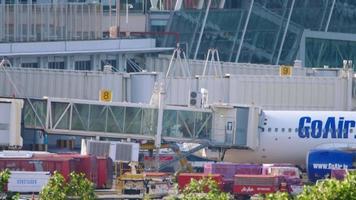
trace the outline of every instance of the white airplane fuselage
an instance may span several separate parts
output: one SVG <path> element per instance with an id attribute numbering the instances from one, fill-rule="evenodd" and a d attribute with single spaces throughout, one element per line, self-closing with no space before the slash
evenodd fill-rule
<path id="1" fill-rule="evenodd" d="M 259 135 L 259 147 L 254 150 L 247 150 L 231 149 L 226 151 L 224 161 L 244 163 L 292 163 L 304 167 L 308 151 L 317 148 L 326 148 L 331 149 L 352 148 L 356 149 L 356 112 L 334 111 L 265 111 L 265 120 Z"/>

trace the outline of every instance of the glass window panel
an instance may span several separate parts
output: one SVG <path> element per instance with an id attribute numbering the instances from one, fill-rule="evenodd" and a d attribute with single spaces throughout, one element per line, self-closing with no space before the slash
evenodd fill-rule
<path id="1" fill-rule="evenodd" d="M 107 131 L 108 132 L 113 132 L 120 133 L 124 133 L 124 121 L 125 107 L 111 106 L 110 107 L 108 112 Z"/>
<path id="2" fill-rule="evenodd" d="M 155 135 L 157 131 L 157 127 L 158 111 L 157 109 L 144 108 L 143 111 L 142 127 L 142 131 L 143 135 Z"/>
<path id="3" fill-rule="evenodd" d="M 89 105 L 85 104 L 73 104 L 72 119 L 72 130 L 88 130 L 88 125 L 89 109 Z"/>
<path id="4" fill-rule="evenodd" d="M 185 138 L 193 138 L 195 133 L 195 113 L 192 111 L 178 111 L 178 124 L 180 131 L 182 131 L 184 139 Z"/>
<path id="5" fill-rule="evenodd" d="M 106 112 L 108 111 L 107 107 L 100 105 L 90 105 L 89 110 L 90 119 L 89 124 L 89 130 L 91 131 L 106 132 L 106 121 L 108 113 Z"/>
<path id="6" fill-rule="evenodd" d="M 306 38 L 306 52 L 305 65 L 308 67 L 322 67 L 326 65 L 331 68 L 336 67 L 342 67 L 342 60 L 353 60 L 354 64 L 356 61 L 356 42 L 351 41 L 333 40 L 318 39 L 312 38 Z M 354 66 L 354 70 L 356 69 Z"/>
<path id="7" fill-rule="evenodd" d="M 195 130 L 195 137 L 201 139 L 208 139 L 210 138 L 212 122 L 211 115 L 211 113 L 203 112 L 196 112 Z"/>
<path id="8" fill-rule="evenodd" d="M 27 100 L 26 100 L 24 104 L 24 108 L 23 111 L 24 115 L 25 127 L 32 128 L 37 127 L 42 128 L 40 121 L 36 116 L 35 113 L 31 107 Z M 47 110 L 46 101 L 40 100 L 31 100 L 31 102 L 38 115 L 38 116 L 41 120 L 43 124 L 44 126 L 45 124 Z"/>
<path id="9" fill-rule="evenodd" d="M 141 132 L 142 109 L 141 108 L 131 107 L 126 107 L 125 120 L 125 133 L 140 134 Z"/>
<path id="10" fill-rule="evenodd" d="M 163 115 L 163 121 L 162 134 L 163 136 L 174 137 L 182 137 L 183 135 L 182 130 L 181 132 L 179 124 L 177 124 L 177 111 L 175 110 L 164 110 Z"/>
<path id="11" fill-rule="evenodd" d="M 52 120 L 53 126 L 57 123 L 60 117 L 68 106 L 68 103 L 54 102 L 52 102 L 51 107 Z M 59 122 L 56 128 L 59 129 L 69 129 L 70 112 L 70 108 L 68 108 L 68 109 L 62 118 Z"/>

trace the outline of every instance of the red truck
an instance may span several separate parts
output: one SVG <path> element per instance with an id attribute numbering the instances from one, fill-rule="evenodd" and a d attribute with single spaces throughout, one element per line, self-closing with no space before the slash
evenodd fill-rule
<path id="1" fill-rule="evenodd" d="M 260 194 L 273 193 L 279 191 L 286 191 L 286 189 L 285 184 L 281 184 L 283 183 L 283 179 L 279 176 L 267 175 L 235 175 L 234 178 L 233 194 L 237 197 L 246 196 L 251 196 L 256 194 Z"/>

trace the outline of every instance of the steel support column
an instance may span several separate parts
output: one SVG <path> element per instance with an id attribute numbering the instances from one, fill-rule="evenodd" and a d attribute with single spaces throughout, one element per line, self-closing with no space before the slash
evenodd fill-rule
<path id="1" fill-rule="evenodd" d="M 207 18 L 209 13 L 211 2 L 211 0 L 208 0 L 208 4 L 206 8 L 205 17 L 204 15 L 203 23 L 201 27 L 200 33 L 197 45 L 195 50 L 194 59 L 194 61 L 197 57 L 198 52 L 199 50 L 202 37 L 206 23 Z"/>
<path id="2" fill-rule="evenodd" d="M 285 40 L 289 25 L 291 16 L 293 12 L 294 8 L 295 0 L 293 0 L 291 6 L 291 7 L 287 21 L 287 22 L 284 32 L 280 46 L 276 62 L 275 64 L 278 65 L 279 63 L 280 58 L 281 54 L 284 44 Z"/>
<path id="3" fill-rule="evenodd" d="M 326 24 L 324 31 L 324 32 L 328 32 L 328 30 L 331 19 L 335 4 L 336 0 L 333 0 L 332 6 L 331 6 L 330 10 Z M 321 65 L 320 64 L 321 57 L 325 47 L 324 43 L 322 43 L 320 48 L 319 51 L 317 59 L 317 66 Z"/>
<path id="4" fill-rule="evenodd" d="M 236 55 L 235 62 L 238 62 L 239 60 L 240 55 L 244 39 L 247 28 L 249 21 L 251 13 L 253 8 L 254 0 L 251 0 L 251 1 L 248 14 L 245 22 L 244 28 L 240 41 L 239 47 Z"/>

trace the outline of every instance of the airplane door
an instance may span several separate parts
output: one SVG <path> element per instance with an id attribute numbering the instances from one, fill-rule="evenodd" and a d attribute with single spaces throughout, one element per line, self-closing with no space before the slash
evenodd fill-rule
<path id="1" fill-rule="evenodd" d="M 234 127 L 235 123 L 233 122 L 236 122 L 231 119 L 227 119 L 226 125 L 225 128 L 225 143 L 231 145 L 233 144 L 234 132 L 235 128 Z"/>

